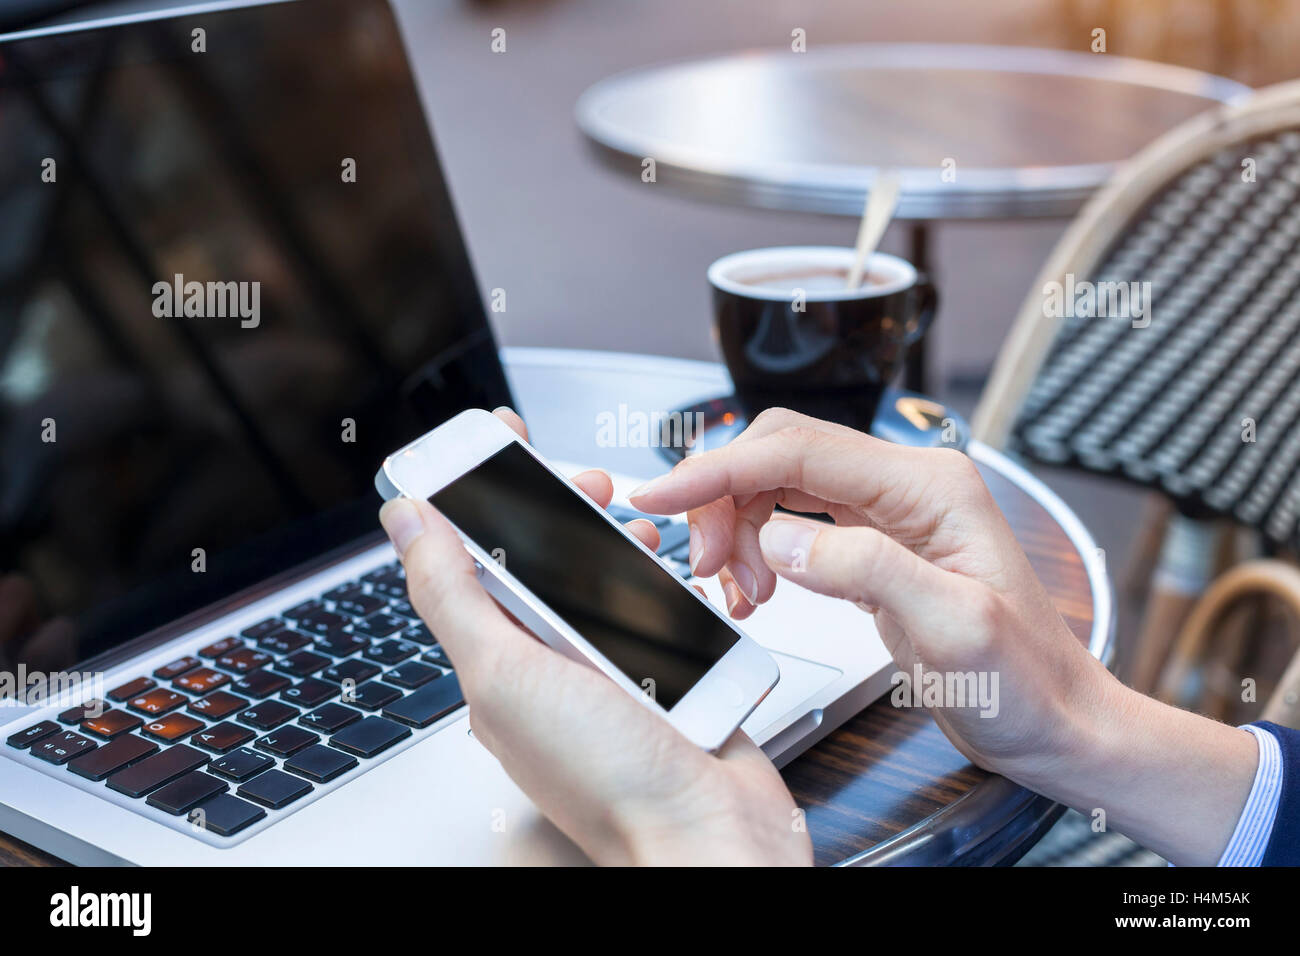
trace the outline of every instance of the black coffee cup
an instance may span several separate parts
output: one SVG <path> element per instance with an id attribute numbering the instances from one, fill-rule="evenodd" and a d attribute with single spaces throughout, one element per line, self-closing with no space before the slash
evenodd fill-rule
<path id="1" fill-rule="evenodd" d="M 744 251 L 723 257 L 709 266 L 708 279 L 713 288 L 716 334 L 740 404 L 750 417 L 768 407 L 781 406 L 868 431 L 884 390 L 903 368 L 908 348 L 919 341 L 929 327 L 937 307 L 937 293 L 927 277 L 903 259 L 878 252 L 869 258 L 863 281 L 856 289 L 847 289 L 847 276 L 856 252 L 850 247 L 780 247 Z"/>

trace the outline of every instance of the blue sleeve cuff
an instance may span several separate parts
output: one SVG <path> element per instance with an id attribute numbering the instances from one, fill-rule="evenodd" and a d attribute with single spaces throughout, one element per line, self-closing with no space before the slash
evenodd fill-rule
<path id="1" fill-rule="evenodd" d="M 1259 753 L 1259 762 L 1252 787 L 1235 829 L 1218 863 L 1222 867 L 1257 867 L 1263 862 L 1273 834 L 1283 789 L 1284 777 L 1282 749 L 1278 740 L 1270 730 L 1258 725 L 1246 725 L 1242 728 L 1256 737 Z"/>
<path id="2" fill-rule="evenodd" d="M 1282 770 L 1281 791 L 1267 848 L 1259 865 L 1268 866 L 1300 866 L 1300 731 L 1268 722 L 1256 722 L 1253 726 L 1260 728 L 1276 739 L 1280 747 Z"/>

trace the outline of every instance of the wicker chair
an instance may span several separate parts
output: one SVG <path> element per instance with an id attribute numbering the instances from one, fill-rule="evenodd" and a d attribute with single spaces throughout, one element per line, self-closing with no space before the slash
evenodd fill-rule
<path id="1" fill-rule="evenodd" d="M 1204 652 L 1215 650 L 1228 670 L 1251 656 L 1241 652 L 1242 631 L 1235 639 L 1210 641 L 1204 629 L 1223 616 L 1225 590 L 1191 622 L 1203 630 L 1179 640 L 1178 634 L 1217 571 L 1234 560 L 1230 527 L 1250 528 L 1259 551 L 1275 558 L 1295 553 L 1300 545 L 1300 81 L 1271 87 L 1199 116 L 1163 136 L 1130 161 L 1081 213 L 1051 254 L 1021 311 L 971 423 L 974 437 L 1037 461 L 1116 477 L 1159 493 L 1173 508 L 1152 539 L 1161 542 L 1142 631 L 1128 678 L 1142 690 L 1155 690 L 1169 665 L 1170 696 L 1185 700 L 1190 668 L 1213 669 Z M 1098 290 L 1148 283 L 1149 299 L 1120 316 L 1062 315 L 1070 310 L 1045 308 L 1053 282 L 1078 289 L 1086 279 Z M 1278 596 L 1287 581 L 1300 588 L 1300 577 L 1285 563 L 1266 571 L 1254 564 L 1230 581 L 1232 604 L 1254 592 Z"/>

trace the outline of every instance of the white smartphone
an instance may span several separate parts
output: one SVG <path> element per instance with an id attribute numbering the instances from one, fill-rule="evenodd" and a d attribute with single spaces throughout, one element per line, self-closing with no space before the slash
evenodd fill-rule
<path id="1" fill-rule="evenodd" d="M 486 591 L 539 638 L 573 660 L 595 667 L 668 720 L 691 741 L 708 750 L 718 749 L 779 681 L 780 672 L 775 660 L 605 511 L 550 466 L 493 413 L 469 409 L 388 457 L 374 479 L 385 500 L 402 495 L 427 499 L 453 523 L 473 558 Z"/>

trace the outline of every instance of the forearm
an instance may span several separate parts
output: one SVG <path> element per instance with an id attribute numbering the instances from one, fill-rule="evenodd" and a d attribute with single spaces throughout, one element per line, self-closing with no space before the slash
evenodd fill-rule
<path id="1" fill-rule="evenodd" d="M 1075 736 L 1078 743 L 1058 756 L 1011 774 L 1018 781 L 1091 817 L 1097 809 L 1105 811 L 1105 828 L 1116 830 L 1179 865 L 1215 865 L 1229 842 L 1251 790 L 1258 763 L 1258 744 L 1248 732 L 1156 701 L 1106 675 L 1100 679 L 1095 707 L 1079 718 Z"/>

